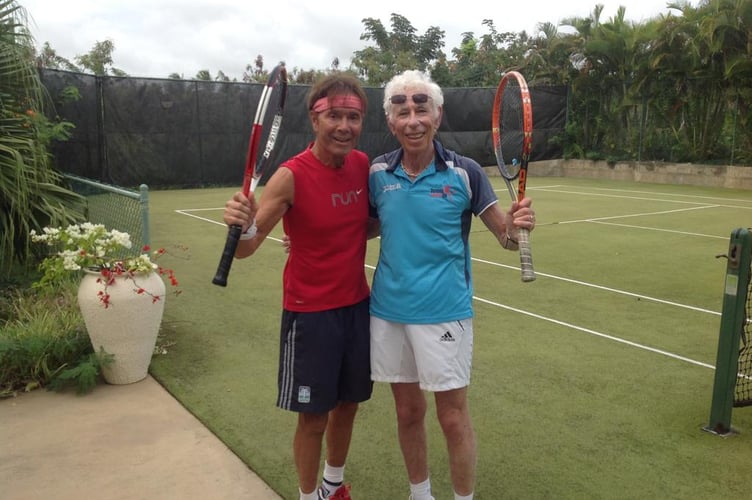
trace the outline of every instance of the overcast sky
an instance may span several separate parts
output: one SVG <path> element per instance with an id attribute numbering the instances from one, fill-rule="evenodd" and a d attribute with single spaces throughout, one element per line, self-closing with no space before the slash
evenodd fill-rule
<path id="1" fill-rule="evenodd" d="M 602 20 L 610 19 L 621 5 L 625 6 L 627 20 L 640 22 L 669 12 L 663 0 L 584 1 L 532 0 L 509 2 L 482 0 L 465 0 L 429 3 L 403 0 L 322 0 L 87 0 L 17 0 L 30 16 L 29 25 L 38 47 L 47 41 L 59 55 L 73 61 L 76 56 L 88 53 L 97 41 L 112 40 L 115 46 L 114 65 L 131 76 L 165 78 L 173 72 L 191 79 L 199 70 L 208 69 L 213 77 L 221 69 L 228 77 L 240 79 L 247 64 L 252 64 L 258 54 L 263 56 L 266 69 L 284 59 L 289 69 L 327 69 L 335 57 L 340 59 L 340 68 L 346 68 L 354 51 L 364 49 L 368 44 L 359 37 L 364 31 L 363 18 L 377 18 L 391 32 L 390 16 L 394 12 L 407 18 L 421 35 L 432 25 L 445 31 L 445 49 L 448 53 L 460 43 L 462 32 L 473 32 L 477 38 L 488 32 L 482 20 L 492 19 L 498 32 L 527 30 L 532 35 L 537 24 L 547 22 L 558 24 L 564 18 L 589 16 L 597 2 L 605 5 Z"/>

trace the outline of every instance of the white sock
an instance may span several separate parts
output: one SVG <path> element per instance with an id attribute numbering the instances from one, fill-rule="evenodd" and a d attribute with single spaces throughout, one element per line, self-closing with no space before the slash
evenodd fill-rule
<path id="1" fill-rule="evenodd" d="M 325 460 L 325 466 L 323 476 L 329 483 L 336 484 L 341 484 L 344 479 L 344 472 L 345 466 L 337 467 L 332 466 L 327 462 Z"/>
<path id="2" fill-rule="evenodd" d="M 300 495 L 299 500 L 318 500 L 318 493 L 316 489 L 314 489 L 314 491 L 310 493 L 303 493 L 301 489 L 299 487 L 299 491 Z"/>
<path id="3" fill-rule="evenodd" d="M 333 467 L 325 461 L 325 466 L 323 475 L 322 488 L 324 489 L 324 493 L 328 496 L 332 494 L 342 485 L 344 478 L 344 465 L 340 467 Z"/>
<path id="4" fill-rule="evenodd" d="M 431 488 L 430 477 L 424 481 L 418 484 L 410 484 L 411 496 L 412 500 L 434 500 L 431 494 Z"/>
<path id="5" fill-rule="evenodd" d="M 455 492 L 454 495 L 454 500 L 473 500 L 474 494 L 475 493 L 471 493 L 468 495 L 460 495 Z"/>

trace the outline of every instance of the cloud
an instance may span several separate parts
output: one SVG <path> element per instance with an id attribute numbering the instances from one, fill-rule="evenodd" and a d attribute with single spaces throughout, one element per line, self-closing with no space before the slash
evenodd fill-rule
<path id="1" fill-rule="evenodd" d="M 234 0 L 28 0 L 19 2 L 36 22 L 29 25 L 39 46 L 48 41 L 59 55 L 74 61 L 76 56 L 88 53 L 97 41 L 111 40 L 115 43 L 114 65 L 133 76 L 165 78 L 173 71 L 191 79 L 199 70 L 207 69 L 214 76 L 219 69 L 232 78 L 241 78 L 246 66 L 262 55 L 267 69 L 283 59 L 290 68 L 311 69 L 327 69 L 336 56 L 345 68 L 355 51 L 364 49 L 369 43 L 359 38 L 364 31 L 363 18 L 378 18 L 389 31 L 392 13 L 398 13 L 410 21 L 420 35 L 432 25 L 445 31 L 445 49 L 448 53 L 460 43 L 462 32 L 473 32 L 477 37 L 487 32 L 482 20 L 492 19 L 498 31 L 533 32 L 537 23 L 548 22 L 558 24 L 563 18 L 588 16 L 597 2 L 605 4 L 602 20 L 606 20 L 615 14 L 619 5 L 625 5 L 628 20 L 642 21 L 668 11 L 665 6 L 653 0 L 596 1 L 590 6 L 562 2 L 558 0 L 530 0 L 524 4 L 510 3 L 491 8 L 485 0 L 462 0 L 457 9 L 447 10 L 434 5 L 400 0 L 382 0 L 375 2 L 284 0 L 245 2 Z"/>

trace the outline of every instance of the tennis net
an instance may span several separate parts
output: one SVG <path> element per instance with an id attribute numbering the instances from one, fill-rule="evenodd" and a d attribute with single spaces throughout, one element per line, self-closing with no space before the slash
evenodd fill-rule
<path id="1" fill-rule="evenodd" d="M 743 322 L 741 327 L 740 340 L 741 345 L 739 354 L 737 378 L 735 387 L 734 406 L 740 407 L 752 405 L 752 323 L 751 319 L 752 313 L 752 281 L 750 277 L 752 270 L 747 273 L 746 300 L 742 301 Z"/>

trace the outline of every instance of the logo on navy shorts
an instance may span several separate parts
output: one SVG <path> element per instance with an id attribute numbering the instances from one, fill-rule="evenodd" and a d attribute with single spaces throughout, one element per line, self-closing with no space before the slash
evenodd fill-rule
<path id="1" fill-rule="evenodd" d="M 311 391 L 310 387 L 306 386 L 301 386 L 299 387 L 298 396 L 298 402 L 301 403 L 310 403 L 311 397 Z"/>

